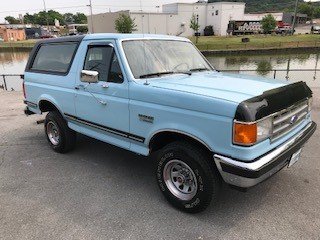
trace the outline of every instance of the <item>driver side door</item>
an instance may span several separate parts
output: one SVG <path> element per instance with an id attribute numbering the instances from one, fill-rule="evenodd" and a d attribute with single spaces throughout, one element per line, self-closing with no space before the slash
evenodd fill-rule
<path id="1" fill-rule="evenodd" d="M 130 145 L 128 140 L 129 124 L 129 113 L 128 84 L 124 77 L 121 64 L 119 60 L 118 54 L 113 41 L 100 41 L 96 42 L 88 42 L 82 46 L 83 57 L 84 61 L 79 63 L 79 70 L 75 85 L 76 92 L 75 101 L 76 116 L 73 120 L 81 129 L 81 131 L 85 134 L 101 140 L 124 148 L 129 149 Z M 86 83 L 81 81 L 81 70 L 98 71 L 98 82 L 94 83 Z"/>

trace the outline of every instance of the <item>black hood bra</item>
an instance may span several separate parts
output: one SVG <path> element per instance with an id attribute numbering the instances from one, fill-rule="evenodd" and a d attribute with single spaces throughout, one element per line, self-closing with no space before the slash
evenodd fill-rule
<path id="1" fill-rule="evenodd" d="M 312 92 L 305 82 L 300 82 L 294 83 L 278 88 L 266 91 L 261 95 L 251 98 L 240 103 L 237 108 L 235 116 L 235 120 L 245 122 L 253 122 L 263 118 L 269 115 L 287 108 L 297 103 L 312 97 Z"/>

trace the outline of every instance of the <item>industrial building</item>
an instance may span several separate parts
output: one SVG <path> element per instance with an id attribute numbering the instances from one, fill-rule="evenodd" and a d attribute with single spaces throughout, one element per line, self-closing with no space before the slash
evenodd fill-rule
<path id="1" fill-rule="evenodd" d="M 139 11 L 137 12 L 128 10 L 116 12 L 111 12 L 93 15 L 92 18 L 93 24 L 91 24 L 91 16 L 88 17 L 89 32 L 99 33 L 106 32 L 115 33 L 115 21 L 119 16 L 121 14 L 128 14 L 134 20 L 136 25 L 137 25 L 135 33 L 165 34 L 169 35 L 186 36 L 190 36 L 194 35 L 194 31 L 189 26 L 192 15 L 195 15 L 198 20 L 200 27 L 199 33 L 203 35 L 205 26 L 212 26 L 215 35 L 224 36 L 228 34 L 228 25 L 230 21 L 240 21 L 244 20 L 259 21 L 268 14 L 272 14 L 277 20 L 292 24 L 293 14 L 289 13 L 261 13 L 245 14 L 245 3 L 241 2 L 220 2 L 208 3 L 205 1 L 199 1 L 194 3 L 180 3 L 166 4 L 162 6 L 162 12 L 147 12 Z M 307 21 L 307 15 L 302 14 L 298 14 L 297 22 L 300 23 Z"/>
<path id="2" fill-rule="evenodd" d="M 2 40 L 6 42 L 17 41 L 21 41 L 26 39 L 26 37 L 25 30 L 20 28 L 15 28 L 8 26 L 4 25 L 0 25 L 0 39 L 4 39 Z"/>
<path id="3" fill-rule="evenodd" d="M 162 12 L 159 13 L 155 12 L 137 12 L 129 11 L 111 12 L 94 15 L 92 16 L 93 24 L 91 22 L 91 17 L 88 17 L 88 21 L 89 31 L 97 33 L 106 32 L 116 32 L 114 23 L 116 18 L 122 13 L 129 14 L 133 20 L 134 19 L 137 26 L 137 31 L 134 33 L 140 33 L 163 34 L 185 36 L 190 36 L 194 34 L 194 31 L 189 27 L 191 18 L 193 14 L 198 18 L 200 28 L 199 32 L 203 35 L 203 31 L 206 26 L 212 25 L 216 35 L 226 35 L 228 24 L 230 20 L 243 19 L 244 17 L 245 3 L 235 2 L 218 2 L 214 3 L 200 2 L 194 3 L 180 3 L 166 4 L 162 6 Z M 92 25 L 94 29 L 92 30 Z"/>

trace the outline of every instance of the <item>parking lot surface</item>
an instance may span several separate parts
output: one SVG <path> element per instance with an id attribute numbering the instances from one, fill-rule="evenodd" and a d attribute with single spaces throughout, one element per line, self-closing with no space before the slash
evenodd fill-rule
<path id="1" fill-rule="evenodd" d="M 300 161 L 291 168 L 284 169 L 270 179 L 244 193 L 231 189 L 224 184 L 217 204 L 212 204 L 206 211 L 199 214 L 192 215 L 181 212 L 171 207 L 159 191 L 155 180 L 152 159 L 140 156 L 84 136 L 79 136 L 76 150 L 64 155 L 53 152 L 46 141 L 42 125 L 37 125 L 35 120 L 41 120 L 45 116 L 23 116 L 22 94 L 17 92 L 6 92 L 0 91 L 0 239 L 165 239 L 320 239 L 320 127 L 305 147 Z M 315 94 L 313 119 L 320 125 L 320 88 L 315 88 Z"/>

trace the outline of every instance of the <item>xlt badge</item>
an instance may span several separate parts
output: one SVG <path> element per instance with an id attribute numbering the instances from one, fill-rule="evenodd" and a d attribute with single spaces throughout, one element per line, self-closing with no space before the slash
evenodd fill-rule
<path id="1" fill-rule="evenodd" d="M 141 114 L 137 115 L 139 116 L 140 121 L 148 122 L 149 123 L 153 123 L 154 119 L 154 117 Z"/>

